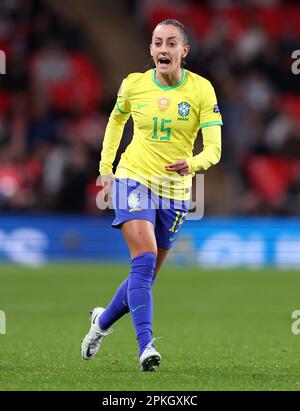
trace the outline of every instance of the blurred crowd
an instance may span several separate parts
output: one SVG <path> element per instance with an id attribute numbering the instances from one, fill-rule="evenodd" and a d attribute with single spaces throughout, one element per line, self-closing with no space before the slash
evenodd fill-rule
<path id="1" fill-rule="evenodd" d="M 138 18 L 143 20 L 145 29 L 150 33 L 156 23 L 171 16 L 180 20 L 188 27 L 191 37 L 191 51 L 187 60 L 188 68 L 209 79 L 215 86 L 224 122 L 223 133 L 223 153 L 218 172 L 224 176 L 219 179 L 219 184 L 228 186 L 229 202 L 221 196 L 219 200 L 229 214 L 263 215 L 270 214 L 299 214 L 300 208 L 300 76 L 292 73 L 292 52 L 300 49 L 300 6 L 295 3 L 272 0 L 266 1 L 226 1 L 190 2 L 163 0 L 155 1 L 144 0 L 138 10 Z M 220 192 L 227 193 L 219 187 Z"/>
<path id="2" fill-rule="evenodd" d="M 103 93 L 101 73 L 86 52 L 87 46 L 81 28 L 80 22 L 73 17 L 71 1 L 41 0 L 29 0 L 23 1 L 1 0 L 0 9 L 0 49 L 5 52 L 7 60 L 6 74 L 0 77 L 0 210 L 9 210 L 16 211 L 89 212 L 89 207 L 95 208 L 95 177 L 98 172 L 99 153 L 103 132 L 107 117 L 101 113 L 100 106 Z"/>
<path id="3" fill-rule="evenodd" d="M 300 76 L 292 73 L 292 52 L 300 49 L 300 7 L 295 3 L 272 0 L 258 1 L 210 1 L 204 2 L 166 0 L 141 0 L 127 3 L 127 13 L 140 32 L 148 40 L 156 23 L 166 18 L 177 18 L 187 26 L 191 36 L 191 51 L 187 61 L 189 69 L 209 79 L 215 86 L 224 122 L 223 133 L 223 154 L 221 163 L 217 168 L 220 175 L 219 184 L 230 186 L 235 198 L 227 207 L 226 213 L 253 215 L 283 214 L 297 215 L 300 209 Z M 97 213 L 95 198 L 98 190 L 95 183 L 98 172 L 99 153 L 108 116 L 101 104 L 103 97 L 103 81 L 100 68 L 96 67 L 90 54 L 79 21 L 73 15 L 70 1 L 46 0 L 2 0 L 0 8 L 0 47 L 7 55 L 7 74 L 0 77 L 0 210 Z"/>

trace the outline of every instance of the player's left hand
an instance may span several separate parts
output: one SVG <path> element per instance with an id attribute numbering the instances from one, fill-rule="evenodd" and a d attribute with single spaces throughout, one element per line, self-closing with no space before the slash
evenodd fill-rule
<path id="1" fill-rule="evenodd" d="M 181 176 L 190 174 L 191 171 L 190 168 L 189 164 L 187 160 L 176 160 L 176 161 L 169 165 L 165 166 L 165 168 L 167 171 L 171 171 L 176 172 Z"/>

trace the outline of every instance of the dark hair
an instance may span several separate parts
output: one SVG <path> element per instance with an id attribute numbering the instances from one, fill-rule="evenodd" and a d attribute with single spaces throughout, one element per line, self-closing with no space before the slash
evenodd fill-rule
<path id="1" fill-rule="evenodd" d="M 179 21 L 175 19 L 165 19 L 157 24 L 155 28 L 161 25 L 172 25 L 178 28 L 180 31 L 184 41 L 185 45 L 189 44 L 189 35 L 187 30 L 185 26 Z M 153 37 L 153 32 L 152 35 Z M 154 33 L 154 30 L 153 31 Z"/>
<path id="2" fill-rule="evenodd" d="M 157 24 L 155 28 L 159 26 L 162 25 L 172 25 L 178 28 L 183 38 L 184 44 L 187 45 L 189 44 L 189 34 L 185 26 L 179 21 L 175 19 L 165 19 Z M 185 58 L 182 58 L 181 63 L 181 67 L 186 67 L 186 63 Z M 152 33 L 152 36 L 153 38 L 153 34 L 155 29 L 154 29 Z"/>

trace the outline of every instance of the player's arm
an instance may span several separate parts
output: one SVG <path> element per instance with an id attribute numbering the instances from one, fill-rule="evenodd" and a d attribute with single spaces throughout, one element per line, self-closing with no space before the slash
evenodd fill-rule
<path id="1" fill-rule="evenodd" d="M 204 94 L 202 98 L 200 110 L 200 127 L 202 131 L 203 145 L 203 149 L 201 153 L 191 158 L 187 159 L 189 164 L 191 173 L 193 174 L 197 171 L 204 171 L 213 165 L 217 164 L 221 157 L 221 125 L 223 124 L 221 114 L 220 114 L 214 89 L 210 82 L 207 82 Z"/>
<path id="2" fill-rule="evenodd" d="M 100 175 L 106 175 L 112 173 L 113 165 L 120 142 L 122 137 L 125 124 L 129 118 L 131 109 L 126 88 L 126 80 L 124 80 L 118 93 L 118 97 L 114 108 L 110 115 L 108 123 L 105 132 L 101 154 L 101 160 L 99 166 Z"/>
<path id="3" fill-rule="evenodd" d="M 203 151 L 199 154 L 195 156 L 188 159 L 178 160 L 167 166 L 164 168 L 168 171 L 176 171 L 180 175 L 195 174 L 196 171 L 206 171 L 209 167 L 218 163 L 220 159 L 221 155 L 221 125 L 213 125 L 202 130 L 203 142 Z"/>
<path id="4" fill-rule="evenodd" d="M 178 160 L 170 165 L 166 166 L 166 171 L 175 171 L 181 175 L 194 174 L 198 171 L 204 171 L 213 165 L 217 164 L 221 157 L 221 132 L 222 118 L 218 108 L 216 96 L 212 85 L 208 81 L 206 91 L 202 99 L 200 113 L 200 128 L 202 129 L 203 145 L 203 149 L 201 153 L 187 159 Z"/>
<path id="5" fill-rule="evenodd" d="M 108 202 L 108 197 L 112 187 L 114 179 L 113 172 L 112 174 L 113 164 L 123 133 L 124 127 L 130 115 L 130 106 L 126 88 L 126 80 L 124 80 L 119 90 L 117 100 L 114 108 L 110 115 L 108 123 L 106 127 L 101 154 L 101 160 L 99 166 L 99 170 L 101 177 L 101 185 L 104 202 Z"/>
<path id="6" fill-rule="evenodd" d="M 204 171 L 213 165 L 217 164 L 220 160 L 221 156 L 221 125 L 212 125 L 206 127 L 202 129 L 203 144 L 203 148 L 202 152 L 195 156 L 187 159 L 189 165 L 190 173 L 194 174 L 195 172 L 200 171 Z"/>

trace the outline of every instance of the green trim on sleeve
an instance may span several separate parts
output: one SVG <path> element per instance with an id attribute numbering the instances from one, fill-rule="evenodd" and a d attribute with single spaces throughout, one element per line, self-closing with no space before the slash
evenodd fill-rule
<path id="1" fill-rule="evenodd" d="M 120 109 L 122 108 L 119 107 L 118 100 L 116 103 L 116 106 L 118 110 L 121 114 L 128 114 L 131 112 L 126 112 Z"/>
<path id="2" fill-rule="evenodd" d="M 219 125 L 223 125 L 223 122 L 220 120 L 215 121 L 207 122 L 200 124 L 200 128 L 203 128 L 208 126 Z"/>

